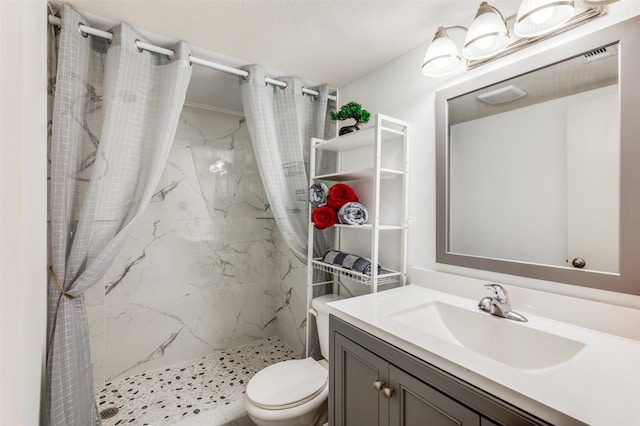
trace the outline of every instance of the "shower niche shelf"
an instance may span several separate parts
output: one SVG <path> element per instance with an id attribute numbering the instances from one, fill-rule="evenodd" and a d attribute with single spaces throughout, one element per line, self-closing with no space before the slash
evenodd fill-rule
<path id="1" fill-rule="evenodd" d="M 316 230 L 309 216 L 308 241 L 307 294 L 308 308 L 313 297 L 315 286 L 331 285 L 334 294 L 343 283 L 355 293 L 373 293 L 383 288 L 392 288 L 406 283 L 406 263 L 408 220 L 408 123 L 382 114 L 377 114 L 370 125 L 358 131 L 327 140 L 311 139 L 310 155 L 310 184 L 323 182 L 329 187 L 336 183 L 345 183 L 353 189 L 368 212 L 368 223 L 361 225 L 337 224 L 322 231 Z M 327 247 L 370 259 L 373 265 L 381 265 L 380 273 L 374 266 L 370 276 L 343 267 L 322 262 L 322 253 L 313 253 L 314 241 L 321 235 L 325 240 Z M 326 274 L 313 274 L 319 270 Z M 308 327 L 307 342 L 310 336 Z"/>

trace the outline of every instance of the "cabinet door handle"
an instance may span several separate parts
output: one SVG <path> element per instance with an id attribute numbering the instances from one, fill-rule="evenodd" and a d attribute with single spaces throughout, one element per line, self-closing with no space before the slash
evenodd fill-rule
<path id="1" fill-rule="evenodd" d="M 394 393 L 395 389 L 393 388 L 388 387 L 384 387 L 383 389 L 383 393 L 386 399 L 391 399 Z"/>
<path id="2" fill-rule="evenodd" d="M 382 390 L 385 385 L 385 384 L 383 381 L 377 380 L 373 382 L 373 387 L 378 391 Z"/>

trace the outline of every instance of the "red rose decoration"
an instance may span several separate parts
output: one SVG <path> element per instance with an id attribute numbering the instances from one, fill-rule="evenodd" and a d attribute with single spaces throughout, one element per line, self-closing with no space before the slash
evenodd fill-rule
<path id="1" fill-rule="evenodd" d="M 311 217 L 311 219 L 315 226 L 319 229 L 324 229 L 332 226 L 337 223 L 337 216 L 335 211 L 331 207 L 327 206 L 320 206 L 313 210 Z"/>
<path id="2" fill-rule="evenodd" d="M 353 190 L 349 186 L 344 184 L 339 183 L 334 185 L 329 188 L 328 192 L 327 205 L 338 211 L 342 206 L 348 202 L 357 202 L 358 198 Z"/>

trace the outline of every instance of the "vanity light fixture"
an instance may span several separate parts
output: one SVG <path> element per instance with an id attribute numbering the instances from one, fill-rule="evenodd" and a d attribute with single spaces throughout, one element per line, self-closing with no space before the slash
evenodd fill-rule
<path id="1" fill-rule="evenodd" d="M 441 26 L 436 32 L 432 42 L 426 52 L 422 67 L 422 71 L 424 75 L 433 77 L 443 75 L 452 71 L 462 63 L 462 58 L 456 45 L 449 37 L 446 30 L 454 28 L 468 30 L 464 27 L 456 26 L 446 28 Z"/>
<path id="2" fill-rule="evenodd" d="M 520 37 L 531 37 L 544 35 L 556 29 L 564 24 L 573 16 L 575 9 L 575 4 L 573 0 L 523 0 L 519 8 L 514 25 L 514 33 Z"/>
<path id="3" fill-rule="evenodd" d="M 486 2 L 482 2 L 479 7 L 476 15 L 469 29 L 465 38 L 463 52 L 464 57 L 471 60 L 483 59 L 492 56 L 506 47 L 509 43 L 510 39 L 505 20 L 500 11 Z"/>
<path id="4" fill-rule="evenodd" d="M 505 18 L 500 11 L 485 1 L 480 4 L 476 16 L 468 29 L 462 26 L 440 26 L 426 52 L 422 67 L 423 74 L 432 77 L 442 76 L 453 71 L 465 60 L 468 70 L 487 62 L 513 53 L 554 35 L 578 26 L 607 13 L 606 5 L 620 0 L 522 0 L 517 14 Z M 446 31 L 454 28 L 467 30 L 461 55 L 459 49 L 449 37 Z M 513 20 L 512 34 L 510 34 L 508 23 Z"/>
<path id="5" fill-rule="evenodd" d="M 430 77 L 436 77 L 450 73 L 467 59 L 467 68 L 472 68 L 484 63 L 515 52 L 547 38 L 552 34 L 556 34 L 578 26 L 592 19 L 605 14 L 607 10 L 606 5 L 620 0 L 522 0 L 517 14 L 505 18 L 500 11 L 485 1 L 481 2 L 474 19 L 469 28 L 457 25 L 446 27 L 439 27 L 425 55 L 421 73 Z M 449 37 L 446 31 L 455 28 L 467 31 L 461 55 L 455 43 Z M 509 35 L 508 22 L 513 19 L 513 36 Z"/>

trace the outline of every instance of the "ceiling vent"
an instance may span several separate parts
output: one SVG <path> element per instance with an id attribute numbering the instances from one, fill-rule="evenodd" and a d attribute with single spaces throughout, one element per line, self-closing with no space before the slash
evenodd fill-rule
<path id="1" fill-rule="evenodd" d="M 594 62 L 608 57 L 617 55 L 618 51 L 617 45 L 610 45 L 608 46 L 599 48 L 588 52 L 583 55 L 585 59 L 585 63 Z"/>
<path id="2" fill-rule="evenodd" d="M 479 95 L 478 94 L 478 99 L 483 102 L 492 105 L 497 105 L 513 101 L 527 95 L 527 92 L 520 88 L 512 85 L 511 85 Z"/>

